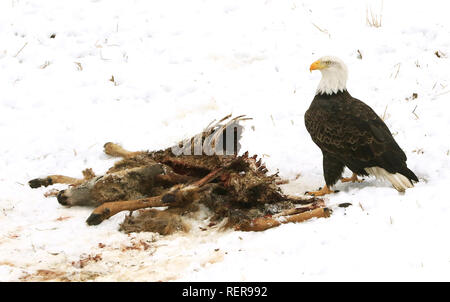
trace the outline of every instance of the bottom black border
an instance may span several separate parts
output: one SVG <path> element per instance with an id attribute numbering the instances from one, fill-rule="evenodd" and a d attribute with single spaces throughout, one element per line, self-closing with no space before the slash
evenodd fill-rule
<path id="1" fill-rule="evenodd" d="M 295 282 L 166 282 L 78 282 L 71 283 L 50 282 L 4 282 L 0 284 L 3 295 L 10 294 L 16 299 L 23 295 L 42 298 L 46 300 L 54 298 L 59 300 L 63 299 L 102 300 L 109 299 L 130 301 L 136 299 L 140 301 L 151 300 L 157 298 L 174 298 L 178 300 L 191 299 L 213 301 L 246 298 L 244 299 L 292 298 L 299 300 L 310 299 L 314 300 L 333 299 L 341 298 L 347 300 L 378 299 L 399 298 L 404 299 L 410 297 L 416 299 L 424 298 L 428 301 L 434 296 L 441 299 L 447 296 L 450 288 L 450 283 L 416 282 L 407 283 L 399 282 L 387 283 L 383 282 L 375 283 L 362 283 Z M 214 290 L 214 297 L 211 296 Z"/>

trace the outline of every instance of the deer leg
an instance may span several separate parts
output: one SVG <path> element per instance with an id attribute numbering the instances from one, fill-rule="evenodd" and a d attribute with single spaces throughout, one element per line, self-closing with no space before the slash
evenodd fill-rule
<path id="1" fill-rule="evenodd" d="M 46 187 L 57 183 L 68 184 L 72 184 L 74 185 L 81 184 L 83 180 L 66 176 L 60 175 L 50 175 L 44 178 L 38 178 L 30 180 L 28 183 L 31 188 L 38 188 L 42 186 Z"/>
<path id="2" fill-rule="evenodd" d="M 193 201 L 197 199 L 196 194 L 199 188 L 210 182 L 220 175 L 223 170 L 224 169 L 220 168 L 211 172 L 201 179 L 189 185 L 181 185 L 175 186 L 167 193 L 152 197 L 133 200 L 109 202 L 103 204 L 95 209 L 91 214 L 86 221 L 88 225 L 98 225 L 104 220 L 122 211 L 132 211 L 144 208 L 152 207 L 171 206 L 179 206 Z"/>
<path id="3" fill-rule="evenodd" d="M 119 145 L 111 142 L 109 142 L 104 145 L 104 152 L 108 155 L 112 156 L 113 157 L 120 157 L 125 158 L 133 156 L 143 152 L 132 152 L 125 149 Z"/>
<path id="4" fill-rule="evenodd" d="M 88 225 L 98 225 L 104 220 L 122 211 L 132 211 L 144 208 L 151 207 L 157 207 L 166 206 L 162 200 L 162 195 L 134 200 L 125 201 L 107 202 L 96 208 L 91 214 L 86 221 Z"/>
<path id="5" fill-rule="evenodd" d="M 77 186 L 84 182 L 85 181 L 94 178 L 95 176 L 94 172 L 90 168 L 82 171 L 84 178 L 82 179 L 61 175 L 50 175 L 44 178 L 38 178 L 30 180 L 28 183 L 31 188 L 37 188 L 42 186 L 46 187 L 55 184 L 59 183 L 62 184 L 68 184 L 73 186 Z"/>
<path id="6" fill-rule="evenodd" d="M 236 227 L 236 230 L 245 231 L 262 231 L 266 230 L 270 228 L 276 227 L 282 224 L 292 222 L 302 222 L 309 219 L 314 218 L 325 218 L 330 216 L 331 209 L 326 208 L 316 208 L 309 211 L 291 215 L 274 218 L 275 217 L 259 217 L 253 220 L 249 223 L 244 223 Z"/>

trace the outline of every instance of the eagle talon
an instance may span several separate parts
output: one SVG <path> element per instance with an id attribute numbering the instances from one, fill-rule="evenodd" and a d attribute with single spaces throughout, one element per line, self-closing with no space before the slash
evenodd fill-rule
<path id="1" fill-rule="evenodd" d="M 326 184 L 323 188 L 319 188 L 319 190 L 317 191 L 306 192 L 305 194 L 310 195 L 315 197 L 317 196 L 321 196 L 332 193 L 335 193 L 335 191 L 329 189 L 327 185 Z"/>
<path id="2" fill-rule="evenodd" d="M 356 183 L 354 182 L 360 183 L 364 181 L 364 179 L 358 179 L 357 174 L 355 173 L 353 173 L 351 177 L 347 178 L 341 178 L 341 182 L 343 183 L 348 182 Z"/>

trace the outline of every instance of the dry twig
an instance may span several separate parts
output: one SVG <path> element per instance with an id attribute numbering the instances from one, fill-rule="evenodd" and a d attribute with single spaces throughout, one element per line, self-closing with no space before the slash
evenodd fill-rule
<path id="1" fill-rule="evenodd" d="M 26 42 L 23 46 L 14 56 L 15 57 L 17 57 L 23 49 L 27 46 L 28 42 Z"/>

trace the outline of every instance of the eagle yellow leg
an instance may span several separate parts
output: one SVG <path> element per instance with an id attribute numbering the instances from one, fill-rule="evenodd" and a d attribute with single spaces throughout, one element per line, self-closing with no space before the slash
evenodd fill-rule
<path id="1" fill-rule="evenodd" d="M 306 194 L 314 196 L 322 196 L 328 194 L 336 192 L 334 191 L 329 189 L 327 185 L 324 186 L 324 187 L 317 191 L 306 192 Z"/>
<path id="2" fill-rule="evenodd" d="M 347 178 L 341 178 L 341 181 L 342 183 L 349 182 L 355 183 L 356 182 L 360 183 L 364 181 L 363 179 L 358 179 L 358 178 L 356 173 L 352 173 L 354 174 L 351 177 Z"/>

